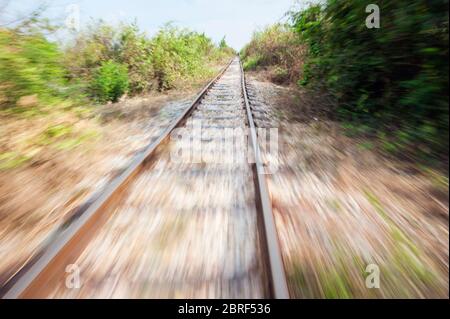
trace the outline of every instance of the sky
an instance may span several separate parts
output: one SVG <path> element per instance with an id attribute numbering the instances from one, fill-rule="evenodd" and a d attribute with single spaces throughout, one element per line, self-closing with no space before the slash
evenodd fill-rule
<path id="1" fill-rule="evenodd" d="M 93 18 L 101 18 L 108 22 L 115 24 L 119 21 L 127 21 L 131 22 L 136 19 L 138 24 L 141 29 L 151 35 L 167 22 L 171 22 L 175 25 L 192 29 L 199 32 L 204 32 L 217 43 L 225 36 L 228 44 L 239 51 L 250 39 L 254 31 L 267 25 L 283 20 L 284 14 L 294 6 L 298 7 L 302 4 L 302 0 L 159 0 L 48 0 L 42 2 L 48 4 L 49 8 L 47 13 L 48 17 L 63 17 L 68 14 L 70 5 L 76 4 L 79 8 L 81 25 L 88 23 Z M 38 1 L 34 0 L 11 1 L 8 9 L 10 17 L 31 9 L 37 6 Z M 0 3 L 9 0 L 0 0 Z"/>

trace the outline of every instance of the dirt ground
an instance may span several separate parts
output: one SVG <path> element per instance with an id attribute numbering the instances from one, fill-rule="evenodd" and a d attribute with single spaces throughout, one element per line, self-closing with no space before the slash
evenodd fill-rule
<path id="1" fill-rule="evenodd" d="M 448 175 L 413 164 L 387 158 L 362 146 L 366 141 L 345 136 L 339 124 L 328 120 L 322 116 L 316 100 L 304 92 L 261 81 L 262 77 L 254 74 L 248 80 L 249 92 L 254 95 L 257 103 L 264 106 L 273 119 L 274 125 L 279 128 L 279 165 L 277 173 L 267 176 L 280 241 L 292 296 L 298 298 L 448 298 L 448 259 L 449 249 L 448 216 Z M 368 288 L 365 282 L 374 283 L 372 275 L 379 271 L 380 288 Z"/>
<path id="2" fill-rule="evenodd" d="M 0 286 L 30 258 L 35 254 L 51 233 L 62 223 L 70 217 L 76 207 L 99 191 L 129 163 L 138 151 L 143 149 L 167 127 L 170 122 L 187 107 L 198 91 L 198 87 L 193 89 L 130 99 L 115 104 L 103 105 L 94 111 L 90 111 L 88 116 L 80 116 L 73 112 L 57 112 L 44 116 L 31 117 L 20 120 L 16 118 L 6 117 L 1 118 L 0 154 L 8 154 L 8 150 L 19 152 L 27 161 L 0 171 Z"/>

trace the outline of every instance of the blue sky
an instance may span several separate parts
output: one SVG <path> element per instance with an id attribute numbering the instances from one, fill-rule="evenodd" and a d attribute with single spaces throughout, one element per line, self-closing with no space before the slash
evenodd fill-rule
<path id="1" fill-rule="evenodd" d="M 64 17 L 67 6 L 71 4 L 79 4 L 81 25 L 87 22 L 92 18 L 101 18 L 112 23 L 120 21 L 132 21 L 136 19 L 141 29 L 151 35 L 167 22 L 171 21 L 176 25 L 189 28 L 200 32 L 204 32 L 217 42 L 224 36 L 229 44 L 236 49 L 242 48 L 249 40 L 254 30 L 269 24 L 282 20 L 284 15 L 293 5 L 297 6 L 304 1 L 292 0 L 159 0 L 46 0 L 50 7 L 48 15 L 52 17 Z M 35 7 L 38 1 L 24 0 L 12 1 L 9 10 L 13 14 Z"/>

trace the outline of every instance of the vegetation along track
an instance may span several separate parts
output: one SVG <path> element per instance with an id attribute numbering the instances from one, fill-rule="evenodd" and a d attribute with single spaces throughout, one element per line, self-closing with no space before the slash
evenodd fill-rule
<path id="1" fill-rule="evenodd" d="M 39 254 L 9 280 L 2 290 L 3 298 L 87 298 L 91 297 L 110 298 L 178 298 L 259 298 L 264 297 L 289 298 L 287 285 L 260 156 L 253 116 L 247 98 L 244 75 L 240 61 L 236 57 L 206 86 L 188 109 L 118 177 L 98 196 L 79 209 L 74 218 L 55 233 Z M 193 157 L 201 155 L 199 160 L 174 160 L 173 154 L 180 150 L 193 149 Z M 188 139 L 176 139 L 178 128 L 190 133 Z M 245 155 L 248 144 L 256 163 L 250 163 Z M 190 144 L 196 137 L 200 139 L 201 151 Z M 231 128 L 231 139 L 224 138 L 224 128 Z M 249 143 L 234 143 L 245 138 L 245 132 L 248 132 Z M 219 154 L 220 162 L 209 160 Z M 201 121 L 201 130 L 197 131 L 197 121 Z"/>

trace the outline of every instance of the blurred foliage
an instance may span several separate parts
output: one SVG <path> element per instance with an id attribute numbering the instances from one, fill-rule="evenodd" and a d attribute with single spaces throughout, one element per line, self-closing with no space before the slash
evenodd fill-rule
<path id="1" fill-rule="evenodd" d="M 159 31 L 155 37 L 151 41 L 152 57 L 154 70 L 159 89 L 168 89 L 173 88 L 177 79 L 196 76 L 202 76 L 208 71 L 207 64 L 209 58 L 213 53 L 215 47 L 211 40 L 204 35 L 184 29 L 178 29 L 168 24 L 166 27 Z"/>
<path id="2" fill-rule="evenodd" d="M 376 3 L 380 7 L 381 28 L 367 28 L 365 22 L 368 15 L 366 11 L 367 1 L 357 0 L 328 0 L 299 11 L 289 12 L 290 23 L 286 25 L 276 24 L 254 34 L 251 41 L 241 52 L 245 70 L 271 67 L 271 81 L 279 83 L 294 83 L 330 95 L 334 100 L 333 114 L 343 122 L 344 127 L 350 128 L 350 135 L 364 135 L 377 138 L 385 151 L 398 154 L 412 154 L 416 157 L 426 159 L 438 155 L 447 158 L 448 148 L 449 101 L 448 96 L 448 44 L 448 0 L 403 0 L 393 1 L 381 0 Z"/>
<path id="3" fill-rule="evenodd" d="M 381 25 L 379 29 L 368 29 L 365 24 L 366 17 L 370 14 L 365 12 L 367 1 L 328 0 L 323 6 L 315 5 L 304 11 L 291 13 L 293 28 L 301 40 L 308 45 L 304 69 L 298 84 L 318 88 L 324 88 L 333 94 L 337 101 L 339 118 L 356 125 L 369 125 L 374 133 L 382 131 L 383 143 L 388 151 L 400 153 L 409 149 L 421 156 L 426 156 L 431 152 L 436 151 L 442 154 L 448 154 L 448 43 L 448 1 L 440 0 L 427 1 L 421 0 L 377 1 L 380 8 Z"/>
<path id="4" fill-rule="evenodd" d="M 0 107 L 3 108 L 10 106 L 15 106 L 20 108 L 24 108 L 34 106 L 40 103 L 49 103 L 56 98 L 63 96 L 64 89 L 67 84 L 65 76 L 66 73 L 62 64 L 62 55 L 57 46 L 45 39 L 43 35 L 39 33 L 22 34 L 12 30 L 0 29 Z"/>
<path id="5" fill-rule="evenodd" d="M 100 21 L 90 24 L 71 41 L 62 46 L 49 40 L 47 33 L 52 32 L 57 28 L 51 26 L 47 20 L 41 18 L 39 13 L 34 14 L 13 28 L 0 28 L 0 109 L 17 112 L 28 112 L 40 105 L 48 106 L 68 99 L 77 104 L 85 97 L 90 97 L 99 102 L 115 101 L 126 92 L 131 96 L 156 90 L 164 90 L 177 87 L 178 83 L 201 79 L 212 74 L 214 66 L 225 62 L 234 52 L 223 39 L 219 45 L 214 44 L 211 39 L 202 34 L 168 25 L 163 28 L 152 38 L 140 31 L 135 23 L 112 26 Z"/>
<path id="6" fill-rule="evenodd" d="M 15 152 L 11 151 L 11 152 L 0 153 L 0 171 L 14 168 L 19 167 L 30 159 L 30 157 L 24 155 L 17 152 Z"/>
<path id="7" fill-rule="evenodd" d="M 69 119 L 74 121 L 93 117 L 92 104 L 99 103 L 114 102 L 123 96 L 133 96 L 185 86 L 195 85 L 212 75 L 220 64 L 224 64 L 235 52 L 226 43 L 224 38 L 218 45 L 203 34 L 167 25 L 151 38 L 141 32 L 135 23 L 111 26 L 102 21 L 94 21 L 79 32 L 71 34 L 70 39 L 63 43 L 56 43 L 52 34 L 57 30 L 63 30 L 65 35 L 69 35 L 68 30 L 53 26 L 50 22 L 42 17 L 43 8 L 39 7 L 15 22 L 0 27 L 0 121 L 15 121 L 19 124 L 28 143 L 10 143 L 6 137 L 0 141 L 0 170 L 14 169 L 26 164 L 43 152 L 52 151 L 70 150 L 98 136 L 95 130 L 83 128 L 83 131 L 75 130 L 72 124 L 62 123 Z M 32 137 L 33 133 L 29 126 L 23 124 L 22 119 L 50 124 L 36 137 Z"/>
<path id="8" fill-rule="evenodd" d="M 299 76 L 303 61 L 303 46 L 295 34 L 290 26 L 281 24 L 275 24 L 253 34 L 251 41 L 245 46 L 241 52 L 241 56 L 244 62 L 244 70 L 254 70 L 261 68 L 274 66 L 275 67 L 270 78 L 275 82 L 282 83 L 295 81 Z"/>
<path id="9" fill-rule="evenodd" d="M 145 35 L 140 32 L 136 24 L 124 25 L 120 31 L 118 59 L 119 62 L 127 67 L 131 95 L 138 94 L 143 92 L 147 92 L 151 89 L 154 76 L 151 54 L 151 48 Z"/>
<path id="10" fill-rule="evenodd" d="M 110 60 L 103 63 L 97 70 L 92 82 L 92 90 L 95 96 L 100 102 L 104 102 L 111 101 L 116 102 L 121 96 L 125 94 L 128 89 L 128 74 L 126 66 L 123 65 Z"/>
<path id="11" fill-rule="evenodd" d="M 167 90 L 177 86 L 177 82 L 200 78 L 212 73 L 211 64 L 221 63 L 232 54 L 228 47 L 222 43 L 220 48 L 213 43 L 211 39 L 202 34 L 184 29 L 177 28 L 169 24 L 163 27 L 154 37 L 150 38 L 140 31 L 136 24 L 122 24 L 116 27 L 111 26 L 100 20 L 87 27 L 66 50 L 66 65 L 73 80 L 81 79 L 88 83 L 80 83 L 81 87 L 86 87 L 93 77 L 97 69 L 106 61 L 113 61 L 119 63 L 127 68 L 129 83 L 129 93 L 132 95 L 149 92 L 153 90 Z"/>
<path id="12" fill-rule="evenodd" d="M 129 93 L 133 95 L 149 91 L 152 87 L 153 73 L 151 55 L 151 48 L 145 34 L 141 33 L 135 24 L 126 25 L 122 24 L 117 27 L 113 27 L 101 21 L 88 25 L 86 29 L 78 35 L 72 43 L 65 49 L 65 65 L 68 70 L 72 82 L 78 82 L 79 86 L 84 89 L 93 87 L 91 84 L 99 68 L 106 62 L 113 61 L 126 67 L 129 81 Z"/>

